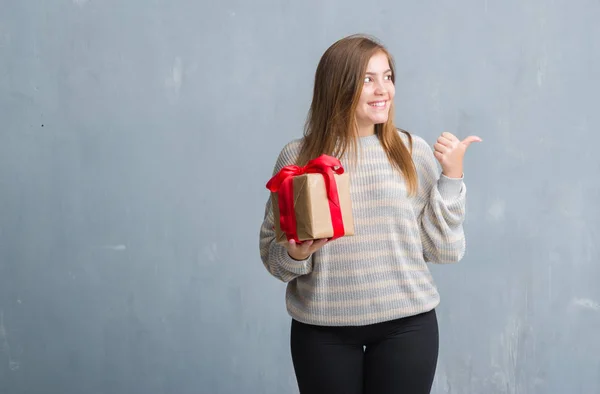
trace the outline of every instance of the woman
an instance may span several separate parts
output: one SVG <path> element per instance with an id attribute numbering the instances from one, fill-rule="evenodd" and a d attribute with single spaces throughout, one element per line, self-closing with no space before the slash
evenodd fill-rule
<path id="1" fill-rule="evenodd" d="M 260 235 L 261 260 L 271 274 L 287 284 L 286 305 L 291 318 L 291 355 L 300 392 L 310 394 L 360 393 L 371 394 L 402 393 L 418 394 L 430 392 L 435 372 L 438 354 L 438 328 L 435 310 L 440 298 L 426 263 L 457 263 L 465 253 L 465 239 L 462 225 L 465 213 L 465 186 L 463 182 L 463 157 L 469 144 L 481 139 L 471 136 L 462 141 L 449 133 L 443 133 L 431 149 L 423 139 L 395 127 L 393 123 L 393 102 L 395 91 L 394 62 L 387 50 L 372 38 L 355 35 L 339 40 L 325 52 L 317 68 L 312 102 L 303 138 L 289 142 L 278 156 L 273 175 L 286 165 L 303 165 L 322 154 L 338 157 L 350 176 L 355 235 L 336 239 L 304 242 L 298 245 L 291 241 L 283 247 L 275 241 L 273 212 L 268 200 Z M 441 163 L 442 173 L 438 169 L 436 159 Z"/>

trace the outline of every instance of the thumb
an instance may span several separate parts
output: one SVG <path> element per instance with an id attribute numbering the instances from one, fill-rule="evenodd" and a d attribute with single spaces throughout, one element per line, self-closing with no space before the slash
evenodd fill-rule
<path id="1" fill-rule="evenodd" d="M 470 136 L 466 138 L 460 142 L 467 147 L 472 143 L 475 142 L 481 142 L 482 140 L 480 137 L 476 136 Z"/>

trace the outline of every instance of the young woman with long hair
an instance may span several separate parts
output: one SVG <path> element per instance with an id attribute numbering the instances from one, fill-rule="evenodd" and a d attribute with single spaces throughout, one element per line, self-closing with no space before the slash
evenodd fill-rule
<path id="1" fill-rule="evenodd" d="M 286 299 L 287 311 L 292 317 L 290 346 L 293 364 L 300 392 L 308 394 L 374 394 L 399 393 L 422 394 L 430 392 L 435 372 L 438 354 L 438 327 L 435 310 L 441 299 L 426 263 L 450 263 L 459 261 L 465 253 L 464 221 L 466 190 L 463 174 L 463 158 L 468 145 L 481 139 L 472 135 L 461 141 L 451 133 L 442 133 L 431 148 L 422 138 L 394 126 L 395 68 L 393 58 L 385 47 L 372 37 L 353 35 L 337 41 L 323 54 L 316 71 L 313 96 L 303 137 L 287 143 L 277 158 L 273 174 L 289 164 L 303 165 L 322 154 L 338 157 L 349 175 L 355 235 L 329 241 L 325 239 L 296 243 L 292 240 L 285 245 L 275 242 L 274 217 L 269 199 L 260 233 L 260 252 L 262 260 L 269 273 L 287 284 Z"/>

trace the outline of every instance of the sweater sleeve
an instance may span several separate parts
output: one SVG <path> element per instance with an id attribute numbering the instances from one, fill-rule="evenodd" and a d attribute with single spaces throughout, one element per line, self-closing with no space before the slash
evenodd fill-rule
<path id="1" fill-rule="evenodd" d="M 417 203 L 417 212 L 424 258 L 426 262 L 439 263 L 451 263 L 460 261 L 464 256 L 466 247 L 463 226 L 465 215 L 466 189 L 464 182 L 464 177 L 458 178 L 450 178 L 440 173 L 437 162 L 431 149 L 424 140 L 418 137 L 413 137 L 415 141 L 413 155 L 417 169 L 419 184 Z"/>
<path id="2" fill-rule="evenodd" d="M 300 261 L 291 258 L 284 246 L 276 242 L 276 237 L 274 229 L 274 218 L 271 197 L 269 196 L 266 203 L 263 222 L 260 228 L 260 238 L 259 243 L 261 259 L 265 267 L 271 275 L 280 280 L 287 283 L 299 276 L 309 274 L 312 270 L 312 255 L 305 260 Z M 299 142 L 293 141 L 285 146 L 280 153 L 277 159 L 272 175 L 275 175 L 283 166 L 294 164 L 296 159 Z"/>

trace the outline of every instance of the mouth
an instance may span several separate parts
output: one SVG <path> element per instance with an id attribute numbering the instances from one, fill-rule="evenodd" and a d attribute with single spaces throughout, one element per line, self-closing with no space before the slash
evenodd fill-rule
<path id="1" fill-rule="evenodd" d="M 370 106 L 376 108 L 385 108 L 387 104 L 387 100 L 379 100 L 381 101 L 376 101 L 368 103 L 369 105 Z"/>

